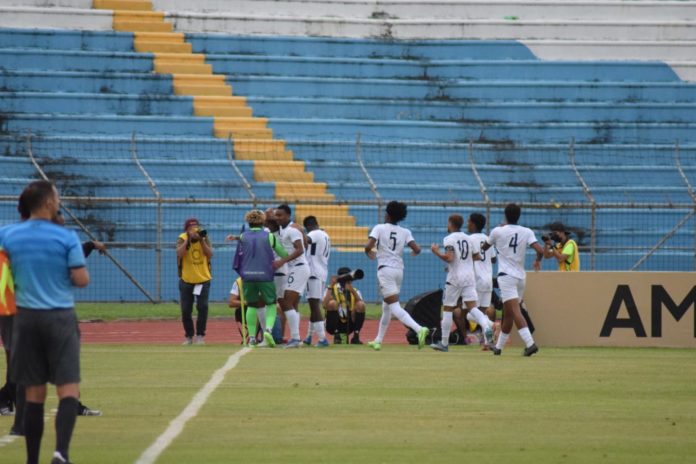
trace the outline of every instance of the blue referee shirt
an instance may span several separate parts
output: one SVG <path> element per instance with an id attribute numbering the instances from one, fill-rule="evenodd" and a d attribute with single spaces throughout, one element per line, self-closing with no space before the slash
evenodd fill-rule
<path id="1" fill-rule="evenodd" d="M 75 307 L 70 274 L 71 269 L 84 267 L 86 262 L 81 245 L 75 232 L 46 220 L 28 220 L 23 222 L 6 226 L 0 229 L 0 245 L 8 254 L 14 281 L 17 307 L 39 310 L 64 309 Z"/>

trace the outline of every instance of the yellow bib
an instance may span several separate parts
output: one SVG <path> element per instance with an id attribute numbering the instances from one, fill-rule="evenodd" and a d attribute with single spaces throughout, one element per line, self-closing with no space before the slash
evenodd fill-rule
<path id="1" fill-rule="evenodd" d="M 210 262 L 203 252 L 202 246 L 200 242 L 190 243 L 189 248 L 185 254 L 179 261 L 179 277 L 185 282 L 191 284 L 196 284 L 206 282 L 212 279 Z M 182 233 L 178 238 L 185 241 L 187 237 L 186 233 Z"/>
<path id="2" fill-rule="evenodd" d="M 557 248 L 560 253 L 563 254 L 563 250 L 570 244 L 574 245 L 573 246 L 573 254 L 569 258 L 571 262 L 566 261 L 559 263 L 559 271 L 569 271 L 574 272 L 580 270 L 580 261 L 578 249 L 576 242 L 570 239 L 564 245 L 558 244 Z"/>
<path id="3" fill-rule="evenodd" d="M 0 316 L 11 316 L 16 314 L 16 308 L 14 284 L 10 266 L 9 258 L 6 252 L 0 247 Z"/>

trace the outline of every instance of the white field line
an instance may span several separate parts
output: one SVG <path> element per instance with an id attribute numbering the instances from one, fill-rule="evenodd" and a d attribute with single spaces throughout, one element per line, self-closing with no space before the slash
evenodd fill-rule
<path id="1" fill-rule="evenodd" d="M 176 438 L 183 430 L 185 425 L 188 421 L 196 416 L 201 408 L 206 402 L 210 396 L 222 382 L 226 374 L 231 370 L 235 368 L 241 358 L 252 350 L 249 348 L 245 348 L 231 355 L 225 364 L 213 374 L 208 382 L 196 394 L 191 401 L 177 417 L 171 421 L 168 427 L 143 453 L 135 462 L 135 464 L 151 464 L 155 463 L 157 459 Z"/>

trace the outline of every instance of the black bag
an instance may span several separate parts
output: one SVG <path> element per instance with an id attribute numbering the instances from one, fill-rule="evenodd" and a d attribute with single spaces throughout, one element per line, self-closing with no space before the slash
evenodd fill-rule
<path id="1" fill-rule="evenodd" d="M 443 289 L 439 289 L 420 294 L 410 299 L 406 304 L 404 308 L 417 323 L 430 329 L 430 333 L 426 339 L 427 344 L 435 343 L 441 340 L 441 312 L 443 293 Z M 409 328 L 406 335 L 408 343 L 414 345 L 418 343 L 416 332 Z M 464 342 L 457 331 L 454 329 L 450 335 L 450 344 L 459 344 Z"/>

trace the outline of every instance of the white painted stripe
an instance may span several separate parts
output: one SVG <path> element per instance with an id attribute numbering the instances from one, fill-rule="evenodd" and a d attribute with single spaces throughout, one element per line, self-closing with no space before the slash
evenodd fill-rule
<path id="1" fill-rule="evenodd" d="M 201 408 L 206 402 L 210 396 L 222 382 L 226 374 L 235 367 L 243 356 L 252 350 L 249 348 L 244 348 L 230 356 L 224 366 L 217 370 L 212 376 L 206 385 L 193 397 L 191 401 L 181 413 L 175 419 L 171 421 L 168 427 L 138 459 L 134 464 L 153 464 L 161 454 L 176 438 L 183 430 L 184 426 L 188 421 L 196 416 Z"/>
<path id="2" fill-rule="evenodd" d="M 13 442 L 19 438 L 18 436 L 14 435 L 7 435 L 0 438 L 0 448 L 13 443 Z"/>

